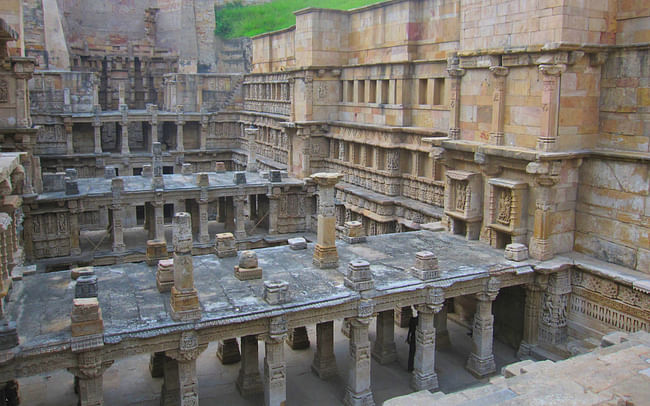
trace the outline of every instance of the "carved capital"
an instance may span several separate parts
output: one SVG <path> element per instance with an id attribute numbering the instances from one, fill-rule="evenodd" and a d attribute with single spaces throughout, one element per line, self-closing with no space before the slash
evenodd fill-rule
<path id="1" fill-rule="evenodd" d="M 489 69 L 492 74 L 497 77 L 503 77 L 507 76 L 509 72 L 509 68 L 501 66 L 493 66 L 489 68 Z"/>
<path id="2" fill-rule="evenodd" d="M 538 67 L 540 72 L 544 75 L 548 76 L 559 77 L 563 73 L 566 71 L 566 65 L 562 64 L 543 64 Z"/>

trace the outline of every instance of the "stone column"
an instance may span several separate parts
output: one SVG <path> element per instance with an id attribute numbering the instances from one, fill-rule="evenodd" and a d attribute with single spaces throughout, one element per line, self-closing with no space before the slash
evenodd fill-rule
<path id="1" fill-rule="evenodd" d="M 173 320 L 180 321 L 187 321 L 200 319 L 201 315 L 201 311 L 197 292 L 194 287 L 193 268 L 193 262 L 191 253 L 192 243 L 191 218 L 189 214 L 185 212 L 181 212 L 174 215 L 173 245 L 174 243 L 174 285 L 171 291 L 171 316 Z"/>
<path id="2" fill-rule="evenodd" d="M 241 364 L 239 374 L 236 382 L 236 386 L 242 396 L 258 393 L 263 391 L 263 387 L 258 362 L 258 341 L 255 335 L 241 337 Z"/>
<path id="3" fill-rule="evenodd" d="M 239 345 L 236 338 L 229 338 L 219 342 L 217 350 L 217 356 L 223 365 L 227 365 L 236 363 L 241 360 L 241 356 L 240 352 Z"/>
<path id="4" fill-rule="evenodd" d="M 103 150 L 102 151 L 101 136 L 101 122 L 99 118 L 95 116 L 95 118 L 92 125 L 93 125 L 94 135 L 94 153 L 97 154 L 102 154 Z"/>
<path id="5" fill-rule="evenodd" d="M 439 312 L 435 313 L 434 320 L 434 324 L 436 331 L 436 348 L 445 348 L 451 345 L 448 328 L 447 327 L 447 312 L 448 314 L 447 304 L 445 304 Z"/>
<path id="6" fill-rule="evenodd" d="M 568 333 L 567 320 L 569 295 L 571 291 L 571 285 L 568 269 L 563 269 L 554 273 L 549 276 L 547 289 L 542 298 L 541 319 L 539 335 L 539 339 L 542 344 L 548 346 L 555 346 L 566 343 Z"/>
<path id="7" fill-rule="evenodd" d="M 121 196 L 124 191 L 124 183 L 122 178 L 112 178 L 111 188 L 113 196 L 111 208 L 112 210 L 112 226 L 113 248 L 113 253 L 120 253 L 124 252 L 126 248 L 124 242 L 123 234 L 124 210 L 121 200 Z"/>
<path id="8" fill-rule="evenodd" d="M 102 361 L 102 355 L 100 351 L 86 351 L 78 354 L 77 359 L 77 366 L 68 370 L 75 375 L 75 383 L 77 388 L 79 399 L 78 406 L 100 406 L 104 404 L 103 395 L 103 374 L 113 363 L 113 361 Z"/>
<path id="9" fill-rule="evenodd" d="M 429 291 L 434 293 L 429 295 L 435 298 L 433 304 L 416 305 L 418 312 L 418 324 L 416 330 L 416 349 L 414 361 L 414 368 L 411 380 L 411 387 L 417 391 L 424 390 L 436 390 L 438 387 L 438 380 L 435 368 L 436 332 L 434 321 L 435 313 L 441 310 L 444 302 L 444 294 L 441 288 L 433 288 Z"/>
<path id="10" fill-rule="evenodd" d="M 200 150 L 205 151 L 207 146 L 207 140 L 209 125 L 209 116 L 206 115 L 204 111 L 202 111 L 201 122 L 200 121 L 201 126 L 200 131 Z"/>
<path id="11" fill-rule="evenodd" d="M 150 137 L 151 151 L 153 154 L 153 145 L 158 142 L 158 109 L 157 105 L 151 104 L 147 104 L 147 110 L 151 115 L 149 123 L 150 125 Z"/>
<path id="12" fill-rule="evenodd" d="M 284 356 L 284 342 L 287 330 L 286 320 L 281 316 L 270 319 L 269 333 L 263 336 L 265 344 L 264 373 L 264 402 L 265 406 L 284 406 L 286 402 L 286 362 Z"/>
<path id="13" fill-rule="evenodd" d="M 531 355 L 532 347 L 538 344 L 539 330 L 539 326 L 541 321 L 542 303 L 544 288 L 541 284 L 537 282 L 525 285 L 526 291 L 524 315 L 523 337 L 518 350 L 517 355 L 520 359 Z M 537 274 L 535 279 L 540 279 Z"/>
<path id="14" fill-rule="evenodd" d="M 153 172 L 152 183 L 152 187 L 156 190 L 164 189 L 163 167 L 162 150 L 161 144 L 158 142 L 154 142 L 152 146 L 152 166 Z"/>
<path id="15" fill-rule="evenodd" d="M 538 66 L 542 77 L 543 84 L 542 97 L 542 110 L 540 135 L 538 139 L 537 146 L 537 150 L 548 152 L 555 151 L 557 146 L 557 142 L 559 119 L 560 91 L 560 82 L 561 74 L 566 70 L 566 66 L 561 64 L 557 65 L 549 65 L 543 64 Z"/>
<path id="16" fill-rule="evenodd" d="M 208 221 L 208 199 L 209 177 L 207 173 L 199 173 L 197 176 L 197 181 L 198 185 L 201 189 L 198 201 L 199 217 L 199 236 L 198 236 L 200 244 L 208 244 L 210 240 L 209 236 Z"/>
<path id="17" fill-rule="evenodd" d="M 372 356 L 382 365 L 388 364 L 397 360 L 396 346 L 394 340 L 394 310 L 379 312 L 376 321 L 376 339 L 373 345 L 372 352 Z"/>
<path id="18" fill-rule="evenodd" d="M 473 339 L 473 348 L 468 360 L 466 367 L 474 376 L 481 378 L 496 371 L 496 367 L 493 352 L 493 324 L 494 318 L 491 311 L 492 307 L 492 303 L 498 294 L 498 287 L 499 281 L 494 278 L 490 278 L 487 289 L 483 292 L 476 294 L 477 301 L 476 310 L 474 315 L 472 339 Z"/>
<path id="19" fill-rule="evenodd" d="M 493 86 L 492 121 L 489 143 L 493 145 L 503 145 L 504 129 L 505 103 L 505 93 L 506 77 L 509 71 L 508 68 L 500 66 L 494 66 L 489 68 L 493 76 Z"/>
<path id="20" fill-rule="evenodd" d="M 237 240 L 241 240 L 246 238 L 245 219 L 245 205 L 247 201 L 247 196 L 237 195 L 239 196 L 233 196 L 235 226 L 235 230 L 234 234 Z"/>
<path id="21" fill-rule="evenodd" d="M 70 211 L 70 220 L 69 224 L 70 234 L 70 255 L 76 256 L 81 254 L 80 243 L 80 237 L 79 216 L 80 210 L 78 206 L 78 202 L 74 200 L 70 200 L 68 203 L 68 207 Z"/>
<path id="22" fill-rule="evenodd" d="M 249 172 L 253 172 L 257 171 L 256 148 L 256 138 L 259 133 L 259 128 L 255 127 L 248 127 L 250 128 L 245 128 L 245 132 L 248 144 L 248 155 L 247 166 L 246 170 Z"/>
<path id="23" fill-rule="evenodd" d="M 279 206 L 279 202 L 280 196 L 273 194 L 267 194 L 269 201 L 269 210 L 268 215 L 269 223 L 268 234 L 272 235 L 278 233 L 278 222 Z"/>
<path id="24" fill-rule="evenodd" d="M 128 107 L 125 103 L 119 106 L 121 114 L 121 119 L 120 123 L 121 127 L 121 151 L 122 155 L 127 156 L 130 154 L 128 127 L 129 123 L 128 118 Z"/>
<path id="25" fill-rule="evenodd" d="M 450 88 L 450 93 L 449 136 L 452 139 L 460 139 L 460 112 L 461 80 L 463 75 L 465 74 L 465 70 L 459 67 L 459 59 L 457 55 L 453 55 L 448 60 L 448 66 L 447 71 L 451 79 Z"/>
<path id="26" fill-rule="evenodd" d="M 311 368 L 322 380 L 337 375 L 337 369 L 334 348 L 334 325 L 333 321 L 316 324 L 316 334 L 317 346 L 313 362 Z"/>
<path id="27" fill-rule="evenodd" d="M 177 105 L 176 108 L 177 115 L 176 126 L 177 130 L 176 137 L 176 152 L 184 152 L 184 127 L 185 121 L 183 116 L 184 110 L 184 105 Z"/>
<path id="28" fill-rule="evenodd" d="M 196 331 L 185 331 L 181 333 L 179 349 L 175 350 L 166 351 L 166 354 L 173 362 L 165 362 L 163 392 L 161 395 L 161 404 L 165 406 L 169 405 L 190 406 L 198 406 L 199 402 L 198 387 L 198 378 L 196 368 L 196 361 L 201 352 L 207 348 L 207 344 L 199 344 L 199 339 Z"/>
<path id="29" fill-rule="evenodd" d="M 162 199 L 162 193 L 159 199 L 151 203 L 154 209 L 154 214 L 155 240 L 161 242 L 166 242 L 165 232 L 164 217 L 164 202 Z"/>
<path id="30" fill-rule="evenodd" d="M 343 400 L 344 405 L 349 406 L 364 405 L 362 406 L 374 405 L 374 402 L 371 390 L 371 352 L 368 334 L 368 328 L 372 313 L 373 303 L 364 299 L 360 302 L 360 317 L 353 317 L 349 319 L 350 330 L 349 334 L 350 352 L 351 362 L 345 396 Z"/>
<path id="31" fill-rule="evenodd" d="M 303 327 L 297 327 L 288 332 L 287 343 L 293 350 L 297 350 L 306 349 L 310 347 L 310 343 L 306 327 L 302 326 Z"/>
<path id="32" fill-rule="evenodd" d="M 73 124 L 71 120 L 72 119 L 66 118 L 64 120 L 64 128 L 66 136 L 66 154 L 70 155 L 74 154 L 73 137 Z"/>
<path id="33" fill-rule="evenodd" d="M 178 406 L 180 397 L 180 385 L 178 373 L 179 366 L 177 360 L 165 355 L 163 366 L 163 381 L 161 389 L 160 406 Z"/>
<path id="34" fill-rule="evenodd" d="M 552 187 L 557 183 L 557 179 L 551 176 L 542 175 L 535 178 L 537 186 L 536 190 L 537 196 L 536 195 L 534 222 L 533 236 L 530 241 L 529 252 L 531 258 L 543 261 L 553 258 L 554 254 L 552 243 L 550 239 L 551 225 L 552 203 L 551 204 Z M 527 168 L 527 173 L 531 165 L 530 163 Z"/>
<path id="35" fill-rule="evenodd" d="M 335 195 L 334 185 L 344 176 L 338 173 L 318 173 L 311 176 L 311 179 L 319 186 L 318 197 L 318 214 L 317 237 L 317 243 L 314 250 L 313 263 L 320 268 L 336 268 L 338 265 L 338 255 L 335 243 L 336 234 Z"/>

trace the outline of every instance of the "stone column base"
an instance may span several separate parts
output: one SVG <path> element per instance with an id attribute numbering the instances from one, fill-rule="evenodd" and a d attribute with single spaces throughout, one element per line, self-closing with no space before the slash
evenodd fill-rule
<path id="1" fill-rule="evenodd" d="M 227 365 L 236 363 L 241 360 L 241 356 L 238 344 L 236 338 L 230 338 L 232 339 L 227 339 L 222 342 L 219 342 L 217 352 L 217 356 L 223 365 Z"/>
<path id="2" fill-rule="evenodd" d="M 298 327 L 289 331 L 287 338 L 287 343 L 293 350 L 297 350 L 306 349 L 310 347 L 310 343 L 306 327 Z"/>
<path id="3" fill-rule="evenodd" d="M 313 260 L 313 264 L 317 266 L 322 269 L 333 268 L 338 268 L 338 260 L 339 260 L 337 251 L 336 246 L 326 247 L 316 244 L 314 249 Z"/>
<path id="4" fill-rule="evenodd" d="M 345 396 L 342 403 L 346 406 L 374 406 L 375 404 L 372 394 L 370 390 L 365 391 L 361 393 L 352 393 L 347 387 Z"/>
<path id="5" fill-rule="evenodd" d="M 336 376 L 338 373 L 335 356 L 333 355 L 325 358 L 321 358 L 316 351 L 313 362 L 311 366 L 311 370 L 321 379 L 327 379 Z"/>
<path id="6" fill-rule="evenodd" d="M 530 358 L 532 351 L 532 345 L 524 342 L 522 341 L 517 352 L 517 357 L 520 359 Z"/>
<path id="7" fill-rule="evenodd" d="M 201 313 L 197 291 L 194 289 L 188 292 L 180 292 L 174 287 L 171 288 L 171 316 L 173 320 L 180 321 L 200 319 Z"/>
<path id="8" fill-rule="evenodd" d="M 384 345 L 380 345 L 375 342 L 376 345 L 373 345 L 372 352 L 372 356 L 379 364 L 384 365 L 391 363 L 397 360 L 397 356 L 396 347 L 394 342 Z"/>
<path id="9" fill-rule="evenodd" d="M 151 266 L 156 265 L 159 260 L 170 258 L 167 249 L 167 243 L 164 241 L 147 240 L 146 245 L 146 263 Z"/>
<path id="10" fill-rule="evenodd" d="M 411 386 L 414 390 L 418 391 L 425 390 L 429 390 L 434 391 L 438 389 L 438 378 L 436 373 L 424 375 L 414 372 L 411 378 Z"/>
<path id="11" fill-rule="evenodd" d="M 264 390 L 262 380 L 259 371 L 251 373 L 245 373 L 241 369 L 236 380 L 236 386 L 240 394 L 245 397 L 254 394 L 263 393 Z"/>
<path id="12" fill-rule="evenodd" d="M 473 375 L 478 378 L 482 378 L 492 373 L 496 372 L 496 367 L 493 354 L 488 357 L 483 359 L 482 359 L 472 353 L 470 355 L 466 365 L 466 369 Z"/>

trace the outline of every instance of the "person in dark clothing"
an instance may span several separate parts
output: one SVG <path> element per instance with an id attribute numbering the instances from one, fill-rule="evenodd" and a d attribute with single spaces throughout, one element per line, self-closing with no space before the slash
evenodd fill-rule
<path id="1" fill-rule="evenodd" d="M 418 316 L 412 316 L 409 321 L 409 329 L 407 335 L 406 341 L 409 345 L 408 370 L 408 372 L 412 372 L 414 368 L 414 360 L 416 348 L 416 329 L 418 324 L 418 320 L 419 320 Z"/>

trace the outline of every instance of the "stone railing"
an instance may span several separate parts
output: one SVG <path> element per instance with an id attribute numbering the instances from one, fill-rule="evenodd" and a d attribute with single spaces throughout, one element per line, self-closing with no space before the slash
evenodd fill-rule
<path id="1" fill-rule="evenodd" d="M 276 74 L 254 75 L 247 76 L 243 85 L 244 99 L 244 110 L 269 113 L 289 116 L 291 111 L 291 88 L 288 75 L 283 73 L 274 73 Z"/>
<path id="2" fill-rule="evenodd" d="M 381 171 L 372 168 L 368 168 L 334 159 L 326 158 L 325 160 L 330 171 L 343 173 L 344 177 L 343 181 L 347 183 L 365 188 L 383 194 L 390 196 L 398 196 L 400 193 L 400 180 L 399 176 L 391 176 Z"/>
<path id="3" fill-rule="evenodd" d="M 405 176 L 402 182 L 402 196 L 440 207 L 444 207 L 444 182 L 420 178 L 416 178 L 412 176 Z"/>

